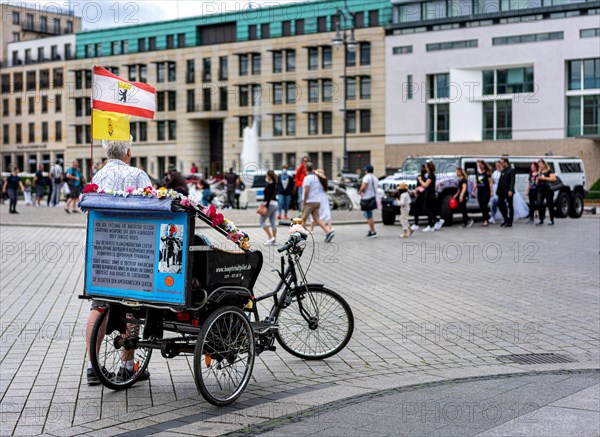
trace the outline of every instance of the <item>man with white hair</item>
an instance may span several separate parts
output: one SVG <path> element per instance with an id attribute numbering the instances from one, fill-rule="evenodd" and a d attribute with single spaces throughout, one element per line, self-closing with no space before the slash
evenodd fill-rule
<path id="1" fill-rule="evenodd" d="M 148 175 L 143 171 L 129 165 L 131 158 L 131 141 L 103 141 L 102 144 L 107 155 L 108 161 L 105 166 L 94 175 L 92 183 L 98 185 L 98 190 L 125 190 L 129 187 L 138 188 L 144 188 L 152 185 Z M 97 385 L 101 383 L 93 371 L 91 363 L 90 344 L 91 335 L 95 322 L 99 315 L 97 302 L 92 300 L 92 306 L 88 318 L 86 329 L 86 337 L 88 348 L 88 358 L 87 379 L 88 385 Z M 124 372 L 123 378 L 128 379 L 129 375 L 133 373 L 133 361 L 124 361 L 124 366 L 119 373 Z M 150 375 L 147 369 L 139 380 L 143 380 L 148 379 Z"/>

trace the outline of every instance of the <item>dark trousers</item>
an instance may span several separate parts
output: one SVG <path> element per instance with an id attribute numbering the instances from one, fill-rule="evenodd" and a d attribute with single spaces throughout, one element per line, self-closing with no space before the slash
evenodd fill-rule
<path id="1" fill-rule="evenodd" d="M 534 214 L 537 208 L 538 196 L 538 190 L 532 190 L 530 189 L 528 194 L 529 206 L 529 220 L 533 220 L 534 218 Z"/>
<path id="2" fill-rule="evenodd" d="M 467 225 L 470 219 L 467 212 L 467 199 L 463 199 L 462 203 L 461 201 L 460 203 L 460 199 L 456 199 L 459 201 L 458 211 L 462 214 L 463 224 Z"/>
<path id="3" fill-rule="evenodd" d="M 419 222 L 419 215 L 423 214 L 424 199 L 424 195 L 425 194 L 422 193 L 418 194 L 413 205 L 414 224 L 418 226 Z"/>
<path id="4" fill-rule="evenodd" d="M 512 225 L 514 217 L 513 197 L 506 194 L 498 194 L 498 207 L 503 217 L 504 223 Z"/>
<path id="5" fill-rule="evenodd" d="M 483 191 L 478 189 L 477 197 L 478 203 L 481 211 L 484 222 L 489 221 L 490 217 L 490 212 L 489 208 L 490 196 L 491 198 L 490 192 Z"/>
<path id="6" fill-rule="evenodd" d="M 554 192 L 547 188 L 543 189 L 539 189 L 537 196 L 537 205 L 539 213 L 539 218 L 542 223 L 545 218 L 545 210 L 547 206 L 551 222 L 555 221 L 554 220 Z M 546 205 L 544 205 L 544 200 L 546 201 Z"/>
<path id="7" fill-rule="evenodd" d="M 437 220 L 436 213 L 435 196 L 425 194 L 425 201 L 424 201 L 426 213 L 427 213 L 428 220 L 428 224 L 431 228 L 432 227 L 434 226 Z"/>
<path id="8" fill-rule="evenodd" d="M 228 206 L 232 208 L 235 208 L 235 203 L 236 205 L 235 198 L 235 188 L 231 189 L 228 188 L 227 191 L 227 196 Z"/>
<path id="9" fill-rule="evenodd" d="M 17 190 L 15 189 L 7 189 L 7 192 L 10 200 L 9 203 L 9 211 L 13 211 L 12 212 L 16 211 L 16 209 L 18 198 Z"/>

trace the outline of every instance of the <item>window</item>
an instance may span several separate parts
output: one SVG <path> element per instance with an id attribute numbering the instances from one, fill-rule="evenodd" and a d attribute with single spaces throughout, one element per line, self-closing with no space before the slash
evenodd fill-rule
<path id="1" fill-rule="evenodd" d="M 84 98 L 85 115 L 87 116 L 91 116 L 91 98 Z"/>
<path id="2" fill-rule="evenodd" d="M 357 128 L 356 123 L 356 111 L 352 110 L 350 111 L 346 111 L 346 133 L 356 133 Z"/>
<path id="3" fill-rule="evenodd" d="M 207 82 L 211 81 L 211 64 L 212 66 L 211 58 L 204 58 L 203 61 L 203 82 Z"/>
<path id="4" fill-rule="evenodd" d="M 33 96 L 29 96 L 28 99 L 28 114 L 34 114 L 35 112 L 35 97 Z"/>
<path id="5" fill-rule="evenodd" d="M 168 94 L 168 110 L 171 111 L 176 111 L 177 109 L 176 96 L 176 92 L 174 91 L 169 91 Z"/>
<path id="6" fill-rule="evenodd" d="M 165 92 L 160 91 L 156 93 L 157 103 L 157 112 L 163 112 L 165 109 Z"/>
<path id="7" fill-rule="evenodd" d="M 429 98 L 435 99 L 444 98 L 448 98 L 449 96 L 450 85 L 449 80 L 449 75 L 447 72 L 442 74 L 428 75 L 428 88 Z"/>
<path id="8" fill-rule="evenodd" d="M 3 116 L 8 116 L 9 112 L 9 100 L 7 99 L 3 99 Z"/>
<path id="9" fill-rule="evenodd" d="M 322 68 L 325 69 L 330 69 L 332 66 L 332 47 L 330 46 L 323 46 L 322 49 Z"/>
<path id="10" fill-rule="evenodd" d="M 533 67 L 493 70 L 489 70 L 483 71 L 483 95 L 506 94 L 533 92 L 534 86 Z"/>
<path id="11" fill-rule="evenodd" d="M 356 29 L 357 28 L 364 28 L 365 26 L 365 17 L 364 12 L 358 12 L 356 13 L 355 14 L 354 21 Z"/>
<path id="12" fill-rule="evenodd" d="M 361 110 L 360 113 L 360 132 L 363 133 L 367 133 L 371 131 L 371 111 L 369 110 Z"/>
<path id="13" fill-rule="evenodd" d="M 33 14 L 26 14 L 26 19 L 25 23 L 23 27 L 27 29 L 28 30 L 32 30 L 33 28 Z"/>
<path id="14" fill-rule="evenodd" d="M 166 139 L 165 130 L 165 121 L 158 121 L 157 124 L 157 141 L 163 141 Z"/>
<path id="15" fill-rule="evenodd" d="M 275 137 L 282 136 L 283 134 L 283 115 L 279 114 L 275 114 L 274 116 L 273 114 L 273 136 Z"/>
<path id="16" fill-rule="evenodd" d="M 360 64 L 363 65 L 370 65 L 371 63 L 371 43 L 369 42 L 363 42 L 359 44 L 360 46 Z"/>
<path id="17" fill-rule="evenodd" d="M 139 38 L 138 41 L 138 52 L 143 52 L 146 50 L 145 43 L 145 39 L 143 38 Z"/>
<path id="18" fill-rule="evenodd" d="M 392 52 L 393 55 L 409 54 L 413 53 L 413 48 L 412 44 L 407 46 L 401 46 L 393 47 Z"/>
<path id="19" fill-rule="evenodd" d="M 48 26 L 46 25 L 48 24 L 47 17 L 43 16 L 40 19 L 40 28 L 41 32 L 46 33 L 47 31 Z"/>
<path id="20" fill-rule="evenodd" d="M 261 85 L 252 85 L 251 88 L 251 103 L 252 105 L 256 105 L 260 103 L 262 94 L 262 89 Z"/>
<path id="21" fill-rule="evenodd" d="M 291 36 L 292 32 L 291 31 L 291 21 L 287 20 L 282 22 L 282 35 L 285 36 Z"/>
<path id="22" fill-rule="evenodd" d="M 53 88 L 57 89 L 58 88 L 62 88 L 63 84 L 63 68 L 57 68 L 53 69 Z"/>
<path id="23" fill-rule="evenodd" d="M 187 90 L 187 112 L 195 112 L 195 90 L 193 89 L 189 89 L 191 90 Z"/>
<path id="24" fill-rule="evenodd" d="M 261 55 L 259 54 L 253 54 L 252 57 L 252 74 L 255 75 L 259 75 L 261 72 Z"/>
<path id="25" fill-rule="evenodd" d="M 239 74 L 240 76 L 244 76 L 248 75 L 248 59 L 249 55 L 245 54 L 241 54 L 243 55 L 239 55 Z"/>
<path id="26" fill-rule="evenodd" d="M 239 137 L 242 138 L 244 129 L 249 126 L 249 117 L 247 116 L 243 116 L 239 117 Z"/>
<path id="27" fill-rule="evenodd" d="M 567 97 L 567 136 L 571 137 L 575 136 L 588 135 L 596 136 L 600 134 L 600 95 L 586 95 L 582 96 L 573 96 Z"/>
<path id="28" fill-rule="evenodd" d="M 305 25 L 304 27 L 305 22 L 304 19 L 299 19 L 295 21 L 295 34 L 298 35 L 303 35 L 305 32 Z"/>
<path id="29" fill-rule="evenodd" d="M 58 50 L 57 45 L 52 45 L 51 48 L 51 60 L 56 60 L 60 58 L 58 55 Z"/>
<path id="30" fill-rule="evenodd" d="M 294 114 L 286 114 L 286 135 L 289 136 L 295 136 L 296 134 L 296 115 Z"/>
<path id="31" fill-rule="evenodd" d="M 600 35 L 600 28 L 593 28 L 589 29 L 581 29 L 580 32 L 580 38 L 586 38 L 599 37 Z"/>
<path id="32" fill-rule="evenodd" d="M 125 40 L 121 42 L 121 53 L 124 54 L 128 54 L 128 41 L 125 41 Z"/>
<path id="33" fill-rule="evenodd" d="M 129 65 L 128 68 L 128 79 L 131 81 L 137 81 L 137 66 L 135 65 Z M 157 81 L 160 82 L 164 82 L 164 64 L 160 63 L 158 64 L 157 65 Z"/>
<path id="34" fill-rule="evenodd" d="M 295 50 L 286 50 L 286 71 L 288 72 L 292 72 L 296 71 L 296 54 Z"/>
<path id="35" fill-rule="evenodd" d="M 42 114 L 46 114 L 48 111 L 48 96 L 44 95 L 43 97 L 42 95 L 41 108 L 41 112 Z"/>
<path id="36" fill-rule="evenodd" d="M 20 13 L 15 11 L 14 10 L 12 14 L 13 18 L 13 25 L 19 25 L 20 23 Z"/>
<path id="37" fill-rule="evenodd" d="M 55 34 L 59 34 L 61 33 L 61 29 L 60 20 L 59 18 L 54 18 L 53 22 L 54 32 Z"/>
<path id="38" fill-rule="evenodd" d="M 203 104 L 203 110 L 206 111 L 211 111 L 212 109 L 212 89 L 210 88 L 205 88 L 202 90 Z"/>
<path id="39" fill-rule="evenodd" d="M 55 94 L 55 113 L 60 113 L 62 110 L 62 96 L 61 94 L 57 94 L 56 96 Z"/>
<path id="40" fill-rule="evenodd" d="M 372 27 L 377 27 L 379 24 L 379 11 L 377 10 L 373 10 L 369 11 L 369 26 Z"/>
<path id="41" fill-rule="evenodd" d="M 27 65 L 31 63 L 32 63 L 31 50 L 32 49 L 26 49 L 25 52 L 25 64 Z"/>
<path id="42" fill-rule="evenodd" d="M 347 77 L 346 80 L 346 99 L 349 100 L 355 100 L 356 98 L 356 78 L 352 77 Z"/>
<path id="43" fill-rule="evenodd" d="M 120 43 L 117 41 L 113 41 L 111 44 L 111 55 L 118 55 L 119 53 Z"/>
<path id="44" fill-rule="evenodd" d="M 249 98 L 249 89 L 247 85 L 243 85 L 239 87 L 239 106 L 244 107 L 248 106 Z"/>
<path id="45" fill-rule="evenodd" d="M 292 82 L 287 82 L 286 85 L 286 102 L 287 104 L 291 104 L 296 103 L 297 96 L 297 92 L 296 83 Z"/>
<path id="46" fill-rule="evenodd" d="M 55 121 L 55 141 L 58 142 L 58 141 L 62 141 L 62 122 L 60 121 Z"/>
<path id="47" fill-rule="evenodd" d="M 22 141 L 22 125 L 19 123 L 17 123 L 16 126 L 16 130 L 15 134 L 16 134 L 15 138 L 15 142 L 17 143 L 21 143 Z"/>
<path id="48" fill-rule="evenodd" d="M 360 98 L 363 99 L 370 99 L 371 97 L 371 78 L 367 76 L 364 76 L 360 78 Z"/>
<path id="49" fill-rule="evenodd" d="M 332 134 L 332 112 L 327 111 L 321 113 L 322 123 L 322 134 Z"/>
<path id="50" fill-rule="evenodd" d="M 180 33 L 177 35 L 178 41 L 178 48 L 185 48 L 186 46 L 186 37 L 185 33 Z"/>
<path id="51" fill-rule="evenodd" d="M 21 115 L 22 113 L 22 101 L 20 97 L 17 97 L 15 100 L 15 111 L 16 115 Z"/>
<path id="52" fill-rule="evenodd" d="M 561 173 L 581 173 L 583 172 L 581 163 L 572 162 L 574 163 L 559 163 L 559 166 Z"/>
<path id="53" fill-rule="evenodd" d="M 248 28 L 249 39 L 252 40 L 254 40 L 258 39 L 257 26 L 258 25 L 250 25 Z"/>
<path id="54" fill-rule="evenodd" d="M 449 141 L 449 124 L 450 120 L 449 113 L 449 103 L 443 103 L 439 104 L 428 104 L 429 118 L 428 128 L 429 130 L 429 141 L 434 142 Z"/>
<path id="55" fill-rule="evenodd" d="M 12 54 L 12 66 L 15 66 L 20 64 L 20 61 L 18 51 L 13 51 Z"/>
<path id="56" fill-rule="evenodd" d="M 148 42 L 149 50 L 152 51 L 156 50 L 156 37 L 149 37 Z"/>
<path id="57" fill-rule="evenodd" d="M 186 83 L 195 83 L 195 61 L 196 60 L 192 59 L 186 61 Z M 159 64 L 158 65 L 157 63 L 157 69 Z"/>
<path id="58" fill-rule="evenodd" d="M 309 47 L 308 50 L 308 69 L 310 70 L 314 70 L 318 69 L 318 47 Z"/>
<path id="59" fill-rule="evenodd" d="M 101 43 L 97 43 L 96 45 L 95 43 L 95 56 L 98 57 L 102 56 L 102 47 Z"/>
<path id="60" fill-rule="evenodd" d="M 283 84 L 281 83 L 274 83 L 273 86 L 273 104 L 282 104 L 283 102 Z"/>
<path id="61" fill-rule="evenodd" d="M 177 137 L 176 132 L 176 121 L 168 121 L 168 132 L 169 140 L 176 140 Z"/>
<path id="62" fill-rule="evenodd" d="M 228 57 L 226 56 L 223 56 L 219 57 L 219 80 L 228 80 Z"/>
<path id="63" fill-rule="evenodd" d="M 270 23 L 264 23 L 262 24 L 261 25 L 261 37 L 262 39 L 266 39 L 270 38 Z"/>
<path id="64" fill-rule="evenodd" d="M 352 67 L 356 66 L 356 51 L 349 52 L 351 51 L 346 50 L 345 57 L 346 66 L 348 67 Z"/>
<path id="65" fill-rule="evenodd" d="M 42 137 L 41 141 L 43 142 L 47 142 L 48 140 L 48 122 L 42 122 Z"/>
<path id="66" fill-rule="evenodd" d="M 27 91 L 32 91 L 36 90 L 36 71 L 29 71 L 26 73 L 27 85 Z"/>
<path id="67" fill-rule="evenodd" d="M 228 91 L 226 86 L 219 88 L 219 110 L 224 111 L 228 109 Z"/>
<path id="68" fill-rule="evenodd" d="M 430 52 L 433 51 L 438 51 L 459 49 L 470 48 L 474 48 L 478 47 L 478 40 L 475 39 L 471 40 L 466 40 L 447 42 L 426 44 L 426 51 Z"/>
<path id="69" fill-rule="evenodd" d="M 147 83 L 147 66 L 144 64 L 140 64 L 139 67 L 139 81 L 143 83 Z"/>
<path id="70" fill-rule="evenodd" d="M 167 35 L 166 38 L 166 47 L 167 49 L 171 49 L 175 48 L 174 35 Z"/>
<path id="71" fill-rule="evenodd" d="M 311 135 L 317 135 L 318 133 L 318 118 L 319 114 L 315 112 L 310 112 L 312 113 L 308 113 L 308 134 Z"/>
<path id="72" fill-rule="evenodd" d="M 322 16 L 317 18 L 317 32 L 327 32 L 327 18 L 326 16 Z"/>
<path id="73" fill-rule="evenodd" d="M 334 90 L 332 81 L 329 79 L 324 79 L 322 82 L 322 96 L 323 102 L 331 102 L 332 100 Z"/>
<path id="74" fill-rule="evenodd" d="M 594 89 L 600 88 L 600 58 L 592 58 L 594 59 L 575 60 L 567 62 L 568 78 L 568 89 L 571 90 Z"/>
<path id="75" fill-rule="evenodd" d="M 10 78 L 10 74 L 2 74 L 1 78 L 2 84 L 2 93 L 9 93 L 11 88 Z M 13 77 L 15 77 L 17 73 L 15 73 Z"/>
<path id="76" fill-rule="evenodd" d="M 319 82 L 316 80 L 309 80 L 308 82 L 309 88 L 309 92 L 308 101 L 312 103 L 317 102 L 318 102 L 319 98 Z"/>
<path id="77" fill-rule="evenodd" d="M 483 134 L 482 136 L 484 140 L 489 140 L 512 139 L 512 100 L 497 100 L 495 101 L 483 101 Z"/>
<path id="78" fill-rule="evenodd" d="M 38 47 L 37 61 L 40 62 L 42 62 L 46 60 L 45 57 L 45 52 L 44 47 Z"/>
<path id="79" fill-rule="evenodd" d="M 283 70 L 283 52 L 281 51 L 273 51 L 272 55 L 273 57 L 273 73 L 281 73 Z"/>
<path id="80" fill-rule="evenodd" d="M 427 2 L 423 4 L 423 20 L 430 20 L 444 18 L 446 17 L 446 0 L 436 0 L 434 1 Z"/>
<path id="81" fill-rule="evenodd" d="M 3 144 L 8 144 L 9 142 L 9 126 L 8 124 L 4 124 L 3 127 Z"/>
<path id="82" fill-rule="evenodd" d="M 35 124 L 32 122 L 31 121 L 28 125 L 28 142 L 30 143 L 34 143 L 35 141 Z"/>
<path id="83" fill-rule="evenodd" d="M 147 140 L 147 122 L 140 122 L 138 123 L 139 129 L 139 141 L 144 142 L 148 141 Z"/>
<path id="84" fill-rule="evenodd" d="M 176 63 L 174 62 L 169 62 L 168 65 L 168 81 L 171 82 L 175 82 L 176 80 Z"/>
<path id="85" fill-rule="evenodd" d="M 75 113 L 76 117 L 81 117 L 83 114 L 83 103 L 81 98 L 76 98 L 75 101 Z"/>
<path id="86" fill-rule="evenodd" d="M 43 69 L 45 70 L 40 70 L 40 89 L 45 89 L 49 88 L 50 76 L 49 70 L 47 69 Z"/>
<path id="87" fill-rule="evenodd" d="M 564 32 L 560 31 L 558 32 L 552 32 L 532 34 L 518 35 L 492 38 L 492 45 L 502 45 L 515 44 L 537 42 L 553 40 L 564 40 Z"/>

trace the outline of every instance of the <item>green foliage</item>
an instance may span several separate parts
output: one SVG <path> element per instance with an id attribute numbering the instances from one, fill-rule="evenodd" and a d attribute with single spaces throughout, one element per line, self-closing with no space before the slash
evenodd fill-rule
<path id="1" fill-rule="evenodd" d="M 586 198 L 589 199 L 600 199 L 600 179 L 598 179 L 591 187 Z"/>

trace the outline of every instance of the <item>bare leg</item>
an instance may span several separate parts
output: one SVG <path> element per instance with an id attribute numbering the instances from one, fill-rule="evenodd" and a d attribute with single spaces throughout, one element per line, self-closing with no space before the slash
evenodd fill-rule
<path id="1" fill-rule="evenodd" d="M 270 230 L 269 227 L 264 227 L 263 229 L 267 235 L 267 236 L 269 240 L 273 238 L 273 235 L 272 235 Z"/>
<path id="2" fill-rule="evenodd" d="M 88 348 L 88 358 L 91 362 L 91 355 L 90 351 L 91 341 L 91 337 L 92 331 L 96 321 L 100 314 L 99 310 L 90 310 L 86 327 L 86 340 Z M 100 330 L 96 347 L 98 351 L 99 349 L 105 334 L 106 319 L 105 319 L 103 328 Z"/>
<path id="3" fill-rule="evenodd" d="M 369 228 L 371 232 L 375 232 L 375 222 L 373 218 L 369 219 L 367 219 L 367 222 L 369 226 Z"/>

